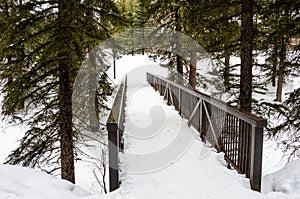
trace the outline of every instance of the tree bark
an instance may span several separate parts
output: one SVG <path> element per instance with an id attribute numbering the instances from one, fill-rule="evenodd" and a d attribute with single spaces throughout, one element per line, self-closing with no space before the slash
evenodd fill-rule
<path id="1" fill-rule="evenodd" d="M 60 42 L 60 47 L 58 55 L 59 57 L 59 126 L 60 138 L 61 160 L 61 178 L 69 181 L 75 184 L 74 159 L 74 154 L 72 119 L 72 70 L 74 70 L 74 64 L 76 64 L 75 56 L 73 51 L 72 42 L 72 26 L 74 22 L 74 1 L 66 0 L 59 0 L 59 9 L 58 22 L 60 27 L 60 31 L 57 36 Z"/>
<path id="2" fill-rule="evenodd" d="M 224 72 L 223 76 L 224 80 L 224 86 L 226 91 L 229 91 L 230 89 L 230 54 L 227 52 L 225 52 L 225 57 L 224 68 Z"/>
<path id="3" fill-rule="evenodd" d="M 179 78 L 182 78 L 183 72 L 183 66 L 182 57 L 180 56 L 182 49 L 182 44 L 180 42 L 181 36 L 179 31 L 181 31 L 181 29 L 179 19 L 179 7 L 176 0 L 175 16 L 176 28 L 175 26 L 176 34 L 176 64 L 177 72 L 182 76 Z"/>
<path id="4" fill-rule="evenodd" d="M 277 56 L 274 56 L 274 60 L 273 58 L 272 63 L 273 61 L 271 78 L 272 86 L 274 87 L 276 86 L 276 82 L 277 70 Z M 278 47 L 277 42 L 276 40 L 275 42 L 274 51 L 278 52 L 277 51 Z"/>
<path id="5" fill-rule="evenodd" d="M 282 102 L 282 90 L 283 86 L 284 78 L 283 74 L 279 74 L 278 76 L 277 87 L 276 97 L 276 101 L 281 102 Z"/>
<path id="6" fill-rule="evenodd" d="M 89 42 L 87 44 L 89 52 L 88 56 L 89 60 L 89 64 L 88 83 L 88 100 L 89 113 L 88 111 L 89 117 L 89 130 L 93 132 L 97 132 L 100 128 L 98 114 L 99 111 L 97 110 L 98 106 L 97 95 L 97 57 L 96 52 L 93 48 L 95 47 Z M 87 10 L 86 16 L 88 25 L 89 24 L 93 24 L 94 11 L 90 10 Z M 86 3 L 88 7 L 92 7 L 93 5 L 93 0 L 87 0 Z"/>
<path id="7" fill-rule="evenodd" d="M 90 121 L 89 127 L 90 125 L 89 129 L 93 132 L 97 132 L 99 129 L 100 128 L 98 116 L 97 114 L 98 110 L 95 108 L 99 107 L 96 105 L 98 104 L 97 99 L 96 92 L 97 88 L 97 79 L 96 58 L 96 54 L 94 50 L 90 50 L 89 54 L 89 58 L 90 66 L 88 83 L 89 85 L 89 97 L 88 101 L 89 105 L 88 106 L 90 110 L 89 111 L 89 123 Z"/>
<path id="8" fill-rule="evenodd" d="M 282 39 L 282 42 L 279 57 L 279 68 L 278 73 L 277 88 L 276 97 L 276 101 L 281 102 L 282 102 L 282 92 L 284 81 L 285 67 L 286 49 L 284 39 Z"/>
<path id="9" fill-rule="evenodd" d="M 114 79 L 116 79 L 116 54 L 113 49 L 113 67 L 114 75 Z"/>
<path id="10" fill-rule="evenodd" d="M 191 87 L 191 88 L 195 90 L 196 82 L 196 72 L 197 52 L 195 51 L 191 51 L 190 69 L 189 72 L 189 83 Z"/>
<path id="11" fill-rule="evenodd" d="M 272 86 L 275 87 L 276 85 L 276 80 L 277 66 L 277 60 L 275 59 L 273 63 L 272 70 L 272 74 L 271 78 Z"/>
<path id="12" fill-rule="evenodd" d="M 253 0 L 242 0 L 242 20 L 241 43 L 241 64 L 240 85 L 240 89 L 239 104 L 241 109 L 245 111 L 251 112 L 252 102 L 252 55 L 253 33 Z"/>

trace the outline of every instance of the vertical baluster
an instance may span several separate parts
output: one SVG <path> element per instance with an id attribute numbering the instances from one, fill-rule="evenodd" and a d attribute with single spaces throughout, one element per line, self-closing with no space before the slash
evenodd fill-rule
<path id="1" fill-rule="evenodd" d="M 238 167 L 241 171 L 242 173 L 244 172 L 243 169 L 243 150 L 244 146 L 243 143 L 244 127 L 243 128 L 244 123 L 240 118 L 239 121 L 239 130 L 238 143 L 239 141 L 238 145 L 239 147 L 238 154 Z"/>
<path id="2" fill-rule="evenodd" d="M 227 112 L 225 115 L 225 130 L 224 139 L 225 137 L 224 142 L 226 143 L 225 148 L 225 153 L 228 157 L 228 148 L 229 150 L 228 145 L 228 127 L 229 123 L 228 125 L 229 117 L 228 119 L 229 115 Z"/>
<path id="3" fill-rule="evenodd" d="M 250 144 L 251 139 L 250 141 L 251 130 L 251 126 L 249 123 L 247 126 L 246 141 L 246 146 L 247 146 L 246 148 L 247 152 L 246 159 L 245 164 L 246 162 L 246 177 L 249 178 L 250 178 L 250 159 L 251 155 Z"/>
<path id="4" fill-rule="evenodd" d="M 233 140 L 234 126 L 234 117 L 235 116 L 231 115 L 231 119 L 230 130 L 231 128 L 230 137 L 230 155 L 231 153 L 230 157 L 231 161 L 233 158 L 233 149 L 234 151 L 233 146 L 234 148 L 233 144 Z"/>
<path id="5" fill-rule="evenodd" d="M 235 157 L 235 164 L 238 165 L 238 143 L 239 129 L 239 118 L 236 117 L 236 121 L 235 136 L 235 151 L 234 149 Z"/>

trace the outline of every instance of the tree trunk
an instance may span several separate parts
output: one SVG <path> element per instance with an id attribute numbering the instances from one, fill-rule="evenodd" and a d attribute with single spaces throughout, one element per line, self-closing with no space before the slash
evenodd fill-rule
<path id="1" fill-rule="evenodd" d="M 284 39 L 281 40 L 283 40 L 281 46 L 279 57 L 279 68 L 278 73 L 277 88 L 276 97 L 276 101 L 281 102 L 282 102 L 282 92 L 284 81 L 285 67 L 286 49 Z"/>
<path id="2" fill-rule="evenodd" d="M 196 81 L 196 72 L 197 52 L 195 51 L 191 51 L 190 69 L 189 72 L 189 83 L 192 89 L 195 89 Z"/>
<path id="3" fill-rule="evenodd" d="M 273 88 L 274 87 L 276 86 L 276 82 L 277 70 L 277 56 L 274 56 L 274 59 L 272 60 L 273 64 L 272 69 L 271 80 Z M 277 46 L 277 41 L 275 41 L 275 44 L 274 49 L 276 52 L 277 55 L 278 44 Z"/>
<path id="4" fill-rule="evenodd" d="M 281 102 L 282 102 L 282 91 L 284 80 L 284 76 L 283 74 L 279 74 L 278 76 L 277 87 L 276 97 L 276 101 Z"/>
<path id="5" fill-rule="evenodd" d="M 113 67 L 114 75 L 114 79 L 116 79 L 116 55 L 117 54 L 113 53 Z"/>
<path id="6" fill-rule="evenodd" d="M 224 86 L 226 91 L 229 91 L 230 89 L 230 53 L 226 52 L 225 51 L 225 56 L 224 71 L 223 77 L 224 79 Z"/>
<path id="7" fill-rule="evenodd" d="M 182 48 L 180 41 L 180 33 L 178 32 L 176 32 L 176 40 L 177 38 L 176 45 L 176 67 L 177 71 L 180 76 L 181 79 L 183 76 L 183 63 L 182 58 L 180 54 L 181 54 Z"/>
<path id="8" fill-rule="evenodd" d="M 144 42 L 145 38 L 145 34 L 144 27 L 145 29 L 144 25 L 145 27 L 145 23 L 143 20 L 142 25 L 142 42 Z M 142 51 L 142 55 L 145 55 L 145 49 L 143 46 Z"/>
<path id="9" fill-rule="evenodd" d="M 97 106 L 97 102 L 96 89 L 95 83 L 97 86 L 97 81 L 96 62 L 96 55 L 94 50 L 89 51 L 89 55 L 90 69 L 88 82 L 89 86 L 89 98 L 88 103 L 89 103 L 88 107 L 90 108 L 89 113 L 88 112 L 90 118 L 89 119 L 90 124 L 88 125 L 90 126 L 89 128 L 92 132 L 96 132 L 98 131 L 100 126 L 99 127 L 98 115 L 95 113 L 99 112 L 96 110 Z"/>
<path id="10" fill-rule="evenodd" d="M 65 179 L 73 183 L 75 183 L 74 163 L 73 142 L 72 116 L 72 90 L 70 78 L 70 69 L 71 65 L 66 61 L 60 61 L 59 64 L 59 106 L 60 112 L 59 116 L 60 124 L 60 133 L 61 139 L 60 137 L 61 157 L 61 175 L 62 179 Z M 60 56 L 64 56 L 61 53 Z"/>
<path id="11" fill-rule="evenodd" d="M 177 6 L 175 10 L 175 16 L 176 28 L 175 26 L 176 34 L 176 64 L 177 72 L 182 76 L 179 78 L 182 78 L 183 72 L 183 66 L 182 57 L 180 56 L 182 49 L 182 44 L 180 42 L 181 36 L 179 31 L 181 31 L 181 29 L 179 21 L 179 6 L 177 4 L 177 0 L 176 2 L 176 6 Z"/>
<path id="12" fill-rule="evenodd" d="M 275 59 L 273 63 L 272 70 L 272 74 L 271 78 L 272 86 L 275 87 L 276 85 L 276 80 L 277 66 L 277 60 Z"/>
<path id="13" fill-rule="evenodd" d="M 182 57 L 181 56 L 177 54 L 176 57 L 176 67 L 177 65 L 176 69 L 177 67 L 177 72 L 181 75 L 183 75 L 183 70 Z"/>
<path id="14" fill-rule="evenodd" d="M 74 63 L 76 65 L 75 56 L 72 50 L 73 49 L 72 42 L 72 26 L 74 22 L 74 1 L 66 0 L 59 0 L 59 11 L 58 22 L 60 27 L 60 31 L 57 36 L 60 42 L 59 57 L 59 126 L 60 138 L 61 160 L 61 178 L 69 181 L 75 184 L 74 161 L 74 155 L 72 119 L 72 70 L 74 70 Z"/>
<path id="15" fill-rule="evenodd" d="M 94 46 L 89 43 L 87 43 L 88 48 L 89 52 L 88 56 L 89 60 L 89 64 L 88 85 L 88 101 L 89 113 L 88 111 L 89 117 L 89 130 L 93 132 L 97 132 L 100 128 L 98 114 L 99 111 L 97 110 L 98 106 L 97 95 L 97 56 L 95 51 L 93 48 Z M 93 24 L 93 21 L 94 13 L 92 10 L 88 10 L 86 14 L 87 22 L 89 24 Z M 93 5 L 93 0 L 87 0 L 86 3 L 88 7 L 92 7 Z"/>
<path id="16" fill-rule="evenodd" d="M 242 0 L 242 19 L 241 42 L 241 64 L 240 85 L 240 89 L 239 104 L 241 109 L 245 111 L 251 112 L 252 100 L 252 55 L 253 33 L 253 0 Z"/>

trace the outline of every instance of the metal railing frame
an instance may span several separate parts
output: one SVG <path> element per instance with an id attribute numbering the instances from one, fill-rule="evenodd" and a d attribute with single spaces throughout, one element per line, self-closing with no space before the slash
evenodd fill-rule
<path id="1" fill-rule="evenodd" d="M 267 124 L 267 120 L 248 113 L 243 112 L 219 100 L 171 81 L 165 78 L 147 73 L 147 82 L 164 97 L 168 103 L 174 105 L 181 115 L 185 117 L 188 121 L 188 124 L 193 126 L 200 134 L 200 136 L 205 143 L 207 141 L 211 144 L 220 152 L 224 152 L 226 161 L 236 169 L 240 174 L 246 174 L 246 177 L 250 179 L 251 190 L 261 191 L 262 152 L 263 142 L 263 129 Z"/>
<path id="2" fill-rule="evenodd" d="M 126 99 L 127 81 L 127 77 L 125 76 L 124 80 L 119 86 L 110 114 L 107 120 L 106 125 L 108 133 L 108 147 L 109 169 L 109 192 L 113 191 L 119 188 L 120 184 L 119 169 L 119 152 L 124 149 L 123 136 L 125 117 L 125 105 Z"/>

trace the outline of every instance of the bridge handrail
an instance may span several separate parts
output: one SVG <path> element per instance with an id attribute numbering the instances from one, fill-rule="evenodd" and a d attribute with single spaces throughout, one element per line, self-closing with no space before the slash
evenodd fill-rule
<path id="1" fill-rule="evenodd" d="M 188 119 L 188 123 L 198 130 L 203 141 L 209 141 L 217 150 L 225 153 L 225 158 L 239 173 L 246 174 L 246 177 L 250 178 L 251 189 L 260 191 L 261 187 L 262 154 L 263 134 L 263 129 L 267 124 L 267 120 L 256 116 L 252 114 L 243 112 L 203 93 L 191 89 L 160 76 L 147 73 L 147 80 L 150 85 L 160 92 L 170 104 L 174 105 L 181 115 Z"/>
<path id="2" fill-rule="evenodd" d="M 242 119 L 251 124 L 258 127 L 266 127 L 267 123 L 267 120 L 265 119 L 252 114 L 238 109 L 229 105 L 222 101 L 218 99 L 211 97 L 208 95 L 195 90 L 193 90 L 187 87 L 167 79 L 158 75 L 148 74 L 150 73 L 147 74 L 152 75 L 162 79 L 166 82 L 170 84 L 176 85 L 178 87 L 182 90 L 189 92 L 194 95 L 204 100 L 209 101 L 210 101 L 211 104 L 219 108 L 224 110 L 224 107 L 226 107 L 226 111 L 236 116 L 241 117 L 241 119 Z"/>
<path id="3" fill-rule="evenodd" d="M 120 184 L 119 171 L 119 151 L 123 151 L 123 136 L 125 117 L 125 105 L 126 99 L 127 81 L 127 77 L 126 75 L 121 84 L 119 85 L 117 93 L 113 103 L 113 105 L 106 123 L 106 127 L 108 132 L 108 147 L 109 169 L 109 188 L 110 192 L 118 188 Z"/>

